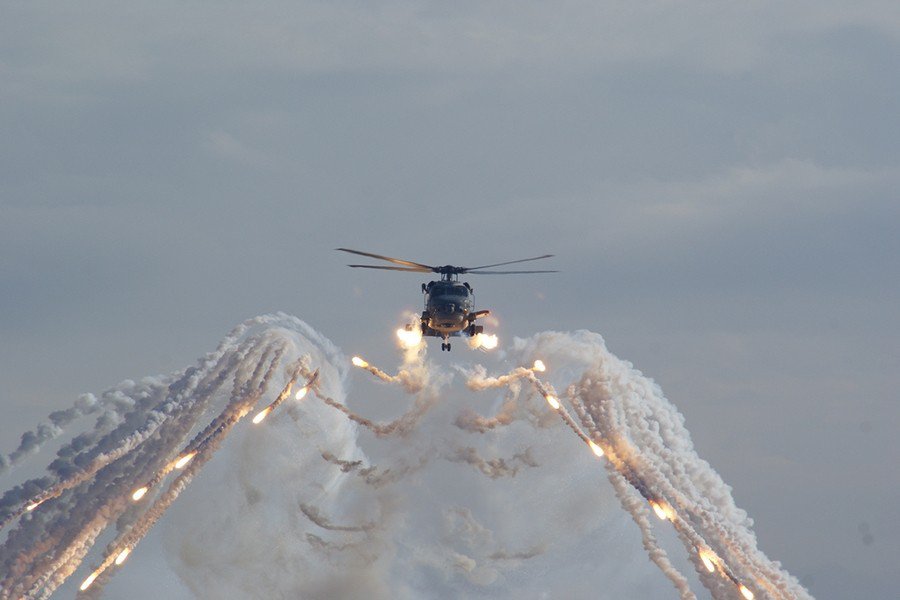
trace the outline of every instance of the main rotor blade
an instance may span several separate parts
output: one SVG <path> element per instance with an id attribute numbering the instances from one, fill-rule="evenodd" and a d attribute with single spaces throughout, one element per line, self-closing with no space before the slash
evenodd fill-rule
<path id="1" fill-rule="evenodd" d="M 357 268 L 364 268 L 384 270 L 388 270 L 423 273 L 424 272 L 432 272 L 432 269 L 418 268 L 396 267 L 389 266 L 371 265 L 350 264 L 346 266 Z"/>
<path id="2" fill-rule="evenodd" d="M 374 258 L 410 267 L 416 267 L 429 270 L 429 271 L 433 269 L 433 267 L 428 265 L 380 255 L 344 248 L 336 248 L 336 250 Z"/>
<path id="3" fill-rule="evenodd" d="M 506 265 L 511 264 L 524 262 L 538 260 L 552 257 L 555 255 L 548 255 L 550 254 L 536 257 L 517 260 L 499 263 L 468 268 L 467 269 L 468 272 L 471 272 L 475 269 L 482 269 L 486 268 Z"/>
<path id="4" fill-rule="evenodd" d="M 556 273 L 560 271 L 554 270 L 528 270 L 506 271 L 489 271 L 473 270 L 469 270 L 465 273 L 474 274 L 523 274 L 546 273 Z"/>

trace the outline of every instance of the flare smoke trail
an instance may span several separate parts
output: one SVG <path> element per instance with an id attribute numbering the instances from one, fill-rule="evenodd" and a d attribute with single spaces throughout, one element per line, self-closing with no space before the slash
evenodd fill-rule
<path id="1" fill-rule="evenodd" d="M 668 514 L 684 544 L 702 582 L 716 599 L 734 597 L 734 584 L 745 597 L 811 598 L 799 582 L 759 550 L 747 514 L 735 505 L 729 488 L 708 463 L 696 454 L 682 416 L 664 397 L 659 387 L 626 362 L 612 355 L 599 335 L 582 331 L 574 334 L 548 332 L 518 343 L 518 351 L 563 364 L 575 358 L 583 368 L 571 390 L 584 427 L 602 441 L 611 465 L 644 497 L 674 505 L 674 514 Z M 700 556 L 700 551 L 711 549 L 720 559 L 718 567 L 722 574 L 710 573 Z M 688 592 L 679 577 L 670 577 L 683 597 Z M 562 416 L 580 436 L 584 435 L 562 408 Z M 620 493 L 620 498 L 627 509 L 627 499 Z M 669 575 L 670 568 L 659 565 Z M 636 521 L 643 517 L 632 512 Z"/>
<path id="2" fill-rule="evenodd" d="M 514 477 L 522 467 L 538 467 L 539 465 L 531 454 L 530 449 L 514 454 L 510 459 L 500 458 L 484 459 L 474 447 L 457 448 L 457 450 L 447 458 L 452 462 L 467 463 L 492 479 L 503 477 Z"/>
<path id="3" fill-rule="evenodd" d="M 487 418 L 482 416 L 471 410 L 465 410 L 461 411 L 454 424 L 461 429 L 479 433 L 483 433 L 512 423 L 515 418 L 518 407 L 517 399 L 519 391 L 519 387 L 511 382 L 510 389 L 500 410 L 495 416 Z"/>
<path id="4" fill-rule="evenodd" d="M 0 455 L 0 476 L 16 466 L 27 454 L 38 452 L 44 443 L 62 434 L 65 427 L 78 418 L 92 414 L 106 409 L 105 403 L 100 401 L 92 394 L 84 394 L 78 398 L 71 408 L 51 413 L 48 417 L 49 422 L 41 423 L 33 430 L 23 434 L 18 448 L 8 455 Z"/>
<path id="5" fill-rule="evenodd" d="M 410 407 L 395 419 L 381 423 L 349 408 L 343 386 L 351 363 L 328 340 L 294 317 L 276 313 L 251 319 L 231 331 L 215 350 L 181 373 L 121 384 L 97 397 L 87 395 L 24 435 L 17 449 L 0 459 L 0 475 L 80 419 L 96 416 L 95 423 L 60 448 L 44 476 L 12 487 L 0 497 L 0 521 L 7 535 L 0 548 L 0 599 L 47 598 L 71 576 L 87 577 L 84 598 L 95 597 L 165 514 L 179 522 L 173 565 L 197 597 L 329 597 L 416 598 L 426 596 L 512 597 L 538 592 L 541 562 L 552 561 L 560 575 L 548 593 L 579 596 L 599 583 L 563 574 L 589 560 L 610 597 L 629 595 L 649 578 L 639 560 L 627 553 L 617 567 L 615 554 L 601 553 L 609 541 L 613 504 L 597 504 L 595 485 L 605 485 L 639 527 L 634 552 L 644 552 L 684 600 L 697 597 L 692 586 L 703 585 L 714 598 L 810 598 L 797 581 L 758 549 L 748 516 L 735 505 L 727 485 L 694 450 L 682 418 L 654 383 L 607 351 L 599 334 L 546 332 L 514 343 L 506 356 L 524 365 L 494 377 L 478 363 L 445 371 L 427 361 L 425 344 L 398 334 L 404 346 L 402 365 L 394 376 L 356 356 L 352 363 L 412 399 Z M 197 484 L 213 495 L 202 509 L 175 502 L 203 470 L 217 468 L 229 477 L 224 487 Z M 454 370 L 480 398 L 499 393 L 492 410 L 480 411 L 447 399 Z M 653 530 L 671 525 L 697 575 L 679 571 Z M 363 441 L 384 456 L 374 460 L 361 450 Z M 568 557 L 561 549 L 579 544 L 582 553 Z M 569 447 L 561 441 L 573 432 L 581 443 Z M 419 517 L 422 508 L 431 508 L 443 516 Z M 294 384 L 308 381 L 296 398 L 291 395 Z M 231 460 L 212 460 L 220 448 Z M 561 488 L 564 481 L 579 481 L 576 488 Z M 95 548 L 101 537 L 111 541 L 102 549 Z M 651 505 L 664 521 L 651 519 Z M 466 487 L 454 481 L 475 477 Z"/>
<path id="6" fill-rule="evenodd" d="M 77 417 L 103 411 L 93 429 L 81 434 L 62 447 L 48 469 L 51 475 L 16 486 L 0 499 L 0 517 L 4 526 L 19 517 L 18 527 L 9 531 L 0 551 L 0 598 L 46 598 L 76 570 L 103 531 L 113 524 L 124 533 L 111 547 L 103 565 L 107 568 L 124 549 L 132 549 L 214 451 L 226 434 L 264 393 L 280 371 L 284 356 L 299 332 L 317 341 L 319 336 L 300 321 L 285 315 L 270 315 L 248 320 L 229 333 L 216 350 L 185 371 L 166 377 L 145 379 L 139 385 L 128 381 L 103 394 L 100 401 L 86 403 L 83 398 L 62 419 L 57 412 L 50 417 L 52 423 L 70 423 Z M 149 488 L 151 497 L 167 474 L 175 469 L 178 457 L 194 458 L 143 514 L 133 509 L 132 492 L 143 485 Z M 232 380 L 231 400 L 186 446 L 188 437 L 215 408 L 221 386 Z M 4 464 L 14 465 L 33 436 L 26 433 L 20 446 Z M 319 340 L 327 348 L 332 348 L 326 340 Z"/>

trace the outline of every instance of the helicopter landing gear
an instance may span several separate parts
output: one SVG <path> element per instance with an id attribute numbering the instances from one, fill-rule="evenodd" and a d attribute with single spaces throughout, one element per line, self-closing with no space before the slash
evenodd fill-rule
<path id="1" fill-rule="evenodd" d="M 476 325 L 473 323 L 466 329 L 466 333 L 471 337 L 483 333 L 484 329 L 484 326 Z"/>
<path id="2" fill-rule="evenodd" d="M 442 344 L 441 348 L 443 352 L 444 350 L 449 351 L 451 350 L 451 344 L 448 342 L 445 343 L 442 343 Z"/>

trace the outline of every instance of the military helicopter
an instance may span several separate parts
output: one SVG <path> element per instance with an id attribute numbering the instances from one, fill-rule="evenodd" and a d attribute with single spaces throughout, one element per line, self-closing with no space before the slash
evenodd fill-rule
<path id="1" fill-rule="evenodd" d="M 552 273 L 557 271 L 547 270 L 486 271 L 485 269 L 506 265 L 549 258 L 554 255 L 546 255 L 475 267 L 435 266 L 344 248 L 337 248 L 336 250 L 386 261 L 401 266 L 350 264 L 348 267 L 423 273 L 437 273 L 441 275 L 440 280 L 421 285 L 424 296 L 424 310 L 421 315 L 420 328 L 422 336 L 438 337 L 442 338 L 442 350 L 450 351 L 451 347 L 449 338 L 464 334 L 473 337 L 484 332 L 484 327 L 475 323 L 477 319 L 490 315 L 490 310 L 474 310 L 473 289 L 467 282 L 459 282 L 459 274 L 515 274 Z M 412 331 L 413 325 L 406 325 L 406 331 Z"/>

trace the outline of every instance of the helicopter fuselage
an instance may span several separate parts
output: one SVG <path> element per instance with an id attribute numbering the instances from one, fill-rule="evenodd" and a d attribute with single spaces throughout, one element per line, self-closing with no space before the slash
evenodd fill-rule
<path id="1" fill-rule="evenodd" d="M 454 274 L 445 274 L 440 281 L 432 281 L 427 284 L 422 284 L 422 291 L 425 297 L 424 306 L 419 326 L 423 336 L 440 337 L 443 341 L 441 350 L 450 350 L 449 338 L 464 335 L 473 337 L 483 333 L 485 327 L 475 324 L 476 319 L 490 315 L 490 310 L 474 310 L 473 288 L 466 282 L 459 282 Z M 406 329 L 411 330 L 415 325 L 407 325 Z"/>
<path id="2" fill-rule="evenodd" d="M 473 291 L 470 285 L 464 282 L 440 280 L 423 284 L 423 291 L 425 295 L 425 309 L 422 315 L 423 335 L 434 335 L 444 338 L 461 332 L 472 325 L 475 317 Z M 429 329 L 436 333 L 431 333 Z"/>

